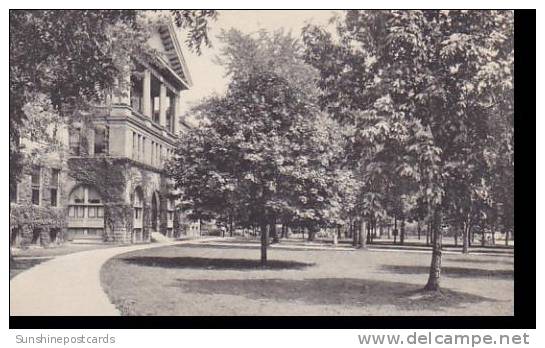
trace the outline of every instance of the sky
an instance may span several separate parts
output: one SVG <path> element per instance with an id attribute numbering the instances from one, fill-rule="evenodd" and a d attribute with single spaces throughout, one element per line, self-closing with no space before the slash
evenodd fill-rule
<path id="1" fill-rule="evenodd" d="M 235 28 L 245 33 L 251 33 L 263 29 L 274 31 L 283 28 L 285 32 L 291 31 L 294 37 L 299 37 L 303 27 L 308 23 L 327 26 L 330 18 L 334 15 L 334 11 L 328 10 L 293 10 L 289 11 L 279 10 L 220 10 L 217 20 L 209 23 L 210 28 L 209 33 L 213 48 L 203 47 L 200 56 L 185 49 L 183 53 L 193 81 L 193 87 L 189 90 L 182 93 L 185 111 L 202 99 L 215 93 L 223 93 L 227 87 L 228 81 L 224 69 L 213 61 L 214 57 L 218 55 L 222 46 L 217 37 L 223 29 Z M 179 38 L 184 38 L 183 33 Z"/>

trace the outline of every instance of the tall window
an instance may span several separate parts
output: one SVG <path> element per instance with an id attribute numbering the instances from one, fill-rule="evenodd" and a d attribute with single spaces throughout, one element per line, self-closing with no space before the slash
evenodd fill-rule
<path id="1" fill-rule="evenodd" d="M 153 121 L 157 123 L 161 122 L 160 121 L 160 97 L 157 96 L 152 99 L 152 105 Z"/>
<path id="2" fill-rule="evenodd" d="M 135 159 L 137 158 L 137 135 L 133 130 L 132 145 L 132 158 Z"/>
<path id="3" fill-rule="evenodd" d="M 81 155 L 80 154 L 80 130 L 78 129 L 71 129 L 69 132 L 69 149 L 71 154 L 77 156 Z"/>
<path id="4" fill-rule="evenodd" d="M 162 145 L 160 145 L 159 150 L 159 165 L 162 165 L 163 159 L 163 150 Z"/>
<path id="5" fill-rule="evenodd" d="M 151 141 L 151 164 L 153 165 L 155 162 L 155 142 L 153 141 Z"/>
<path id="6" fill-rule="evenodd" d="M 95 132 L 94 153 L 97 154 L 107 154 L 109 145 L 108 143 L 109 139 L 109 128 L 106 126 L 100 125 L 96 127 L 95 128 Z"/>
<path id="7" fill-rule="evenodd" d="M 141 151 L 142 145 L 141 145 L 142 143 L 142 137 L 139 133 L 138 135 L 138 150 L 137 159 L 140 159 L 141 153 L 142 149 Z"/>
<path id="8" fill-rule="evenodd" d="M 52 207 L 57 207 L 58 203 L 58 194 L 59 182 L 60 170 L 58 169 L 52 169 L 51 171 L 50 192 L 50 203 Z"/>
<path id="9" fill-rule="evenodd" d="M 32 203 L 35 205 L 40 205 L 40 197 L 41 175 L 41 168 L 37 166 L 33 168 L 31 176 L 32 198 Z"/>
<path id="10" fill-rule="evenodd" d="M 141 155 L 141 160 L 144 162 L 146 158 L 145 148 L 146 146 L 146 137 L 144 136 L 142 136 L 142 140 Z"/>

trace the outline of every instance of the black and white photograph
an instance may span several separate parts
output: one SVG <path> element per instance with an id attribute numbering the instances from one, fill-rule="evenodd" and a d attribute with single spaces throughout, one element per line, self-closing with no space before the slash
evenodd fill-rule
<path id="1" fill-rule="evenodd" d="M 439 10 L 198 10 L 82 10 L 9 10 L 9 320 L 24 317 L 502 317 L 515 316 L 515 246 L 519 239 L 535 240 L 535 230 L 514 228 L 515 106 L 515 10 Z M 524 269 L 517 269 L 517 280 L 524 278 Z"/>

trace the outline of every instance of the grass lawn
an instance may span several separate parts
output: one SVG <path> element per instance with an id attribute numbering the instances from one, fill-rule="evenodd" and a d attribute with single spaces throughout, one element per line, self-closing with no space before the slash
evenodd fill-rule
<path id="1" fill-rule="evenodd" d="M 178 245 L 126 253 L 108 261 L 101 270 L 102 285 L 109 297 L 124 315 L 394 315 L 514 315 L 513 288 L 513 256 L 467 255 L 443 255 L 442 293 L 431 295 L 420 292 L 427 279 L 430 254 L 393 251 L 379 251 L 291 250 L 269 249 L 269 268 L 259 268 L 259 247 L 251 243 L 245 246 L 223 245 Z"/>

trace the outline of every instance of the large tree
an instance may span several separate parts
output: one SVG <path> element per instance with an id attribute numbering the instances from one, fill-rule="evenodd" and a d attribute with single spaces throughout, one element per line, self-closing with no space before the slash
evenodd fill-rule
<path id="1" fill-rule="evenodd" d="M 191 202 L 193 212 L 210 211 L 217 216 L 229 214 L 237 218 L 239 224 L 260 226 L 262 246 L 261 259 L 265 266 L 267 258 L 268 225 L 274 226 L 277 219 L 295 222 L 313 231 L 322 226 L 336 223 L 342 208 L 343 193 L 350 176 L 337 164 L 344 147 L 337 122 L 318 110 L 314 104 L 315 95 L 312 91 L 315 72 L 300 59 L 301 47 L 290 35 L 281 32 L 269 33 L 262 31 L 255 35 L 248 35 L 232 30 L 221 35 L 226 46 L 218 60 L 226 67 L 231 79 L 226 94 L 209 98 L 191 111 L 201 119 L 200 126 L 189 131 L 178 145 L 175 159 L 169 167 L 185 199 Z M 347 181 L 338 186 L 339 177 Z"/>
<path id="2" fill-rule="evenodd" d="M 198 52 L 203 44 L 208 46 L 207 22 L 216 17 L 216 12 L 211 10 L 136 11 L 128 10 L 10 10 L 10 39 L 9 43 L 10 65 L 10 120 L 9 124 L 10 146 L 10 191 L 14 187 L 22 169 L 23 157 L 21 150 L 20 139 L 25 123 L 29 118 L 29 111 L 35 111 L 34 120 L 43 118 L 52 112 L 69 117 L 75 117 L 79 114 L 70 111 L 87 109 L 89 104 L 100 100 L 103 92 L 115 86 L 115 81 L 126 64 L 127 58 L 136 55 L 146 58 L 152 59 L 153 51 L 146 43 L 149 36 L 151 26 L 161 20 L 171 20 L 180 28 L 186 29 L 186 45 Z M 29 108 L 33 104 L 38 106 Z"/>
<path id="3" fill-rule="evenodd" d="M 424 204 L 433 230 L 433 253 L 427 290 L 439 290 L 441 262 L 441 228 L 443 216 L 481 206 L 473 202 L 488 202 L 490 187 L 495 171 L 490 169 L 491 147 L 497 138 L 492 121 L 502 111 L 504 138 L 509 139 L 512 132 L 512 111 L 509 107 L 512 96 L 513 41 L 513 15 L 511 11 L 349 11 L 338 23 L 337 37 L 318 27 L 308 26 L 303 33 L 307 49 L 306 60 L 320 71 L 321 106 L 344 124 L 353 124 L 357 129 L 353 142 L 361 144 L 361 160 L 367 163 L 368 178 L 373 178 L 373 173 L 390 177 L 377 190 L 384 193 L 394 186 L 392 191 L 417 206 Z M 396 207 L 399 201 L 393 198 L 390 202 L 391 210 L 404 212 Z M 498 151 L 492 153 L 502 156 Z"/>

